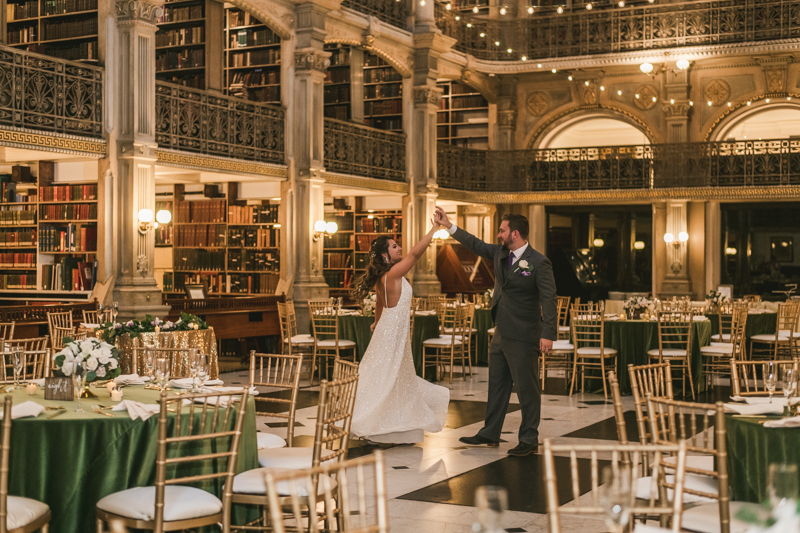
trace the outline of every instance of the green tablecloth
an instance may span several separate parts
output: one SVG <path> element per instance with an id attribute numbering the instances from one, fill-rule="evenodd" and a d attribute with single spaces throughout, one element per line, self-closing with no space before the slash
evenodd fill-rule
<path id="1" fill-rule="evenodd" d="M 749 350 L 749 343 L 750 339 L 753 335 L 764 334 L 774 334 L 777 326 L 777 313 L 769 312 L 771 313 L 748 314 L 745 331 L 746 339 L 746 345 Z M 707 313 L 706 316 L 711 320 L 712 326 L 712 335 L 719 333 L 719 314 Z"/>
<path id="2" fill-rule="evenodd" d="M 32 400 L 47 406 L 61 405 L 70 411 L 50 420 L 46 419 L 47 411 L 36 418 L 24 418 L 12 421 L 9 494 L 28 497 L 47 503 L 51 510 L 50 532 L 55 533 L 84 533 L 95 530 L 95 504 L 102 498 L 117 491 L 139 486 L 154 485 L 158 416 L 154 416 L 145 421 L 130 419 L 126 412 L 115 412 L 115 418 L 94 414 L 91 409 L 92 404 L 112 405 L 105 389 L 91 388 L 100 398 L 80 400 L 85 413 L 75 413 L 76 402 L 44 401 L 41 388 L 35 396 L 27 396 L 24 389 L 11 392 L 15 404 Z M 258 467 L 254 400 L 250 398 L 243 428 L 238 467 L 242 471 Z M 160 392 L 137 387 L 125 387 L 125 398 L 146 403 L 157 403 Z"/>
<path id="3" fill-rule="evenodd" d="M 768 471 L 770 463 L 783 463 L 800 465 L 800 428 L 766 428 L 762 425 L 766 418 L 748 418 L 726 415 L 726 438 L 728 457 L 728 469 L 731 501 L 746 501 L 760 503 L 768 499 L 767 486 Z"/>
<path id="4" fill-rule="evenodd" d="M 339 316 L 339 332 L 340 338 L 355 341 L 357 345 L 357 356 L 358 362 L 362 359 L 372 337 L 370 327 L 374 321 L 374 317 L 357 316 L 353 315 Z M 412 334 L 412 352 L 417 375 L 422 375 L 423 342 L 428 339 L 438 337 L 439 333 L 439 326 L 438 317 L 434 315 L 417 315 L 414 320 L 414 328 Z"/>
<path id="5" fill-rule="evenodd" d="M 477 358 L 478 364 L 488 365 L 488 330 L 495 326 L 491 314 L 491 310 L 487 308 L 476 309 L 474 316 L 473 326 L 477 331 L 476 341 L 477 343 Z"/>

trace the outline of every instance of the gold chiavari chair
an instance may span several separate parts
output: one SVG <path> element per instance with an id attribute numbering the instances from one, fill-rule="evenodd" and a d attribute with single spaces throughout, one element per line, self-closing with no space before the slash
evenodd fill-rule
<path id="1" fill-rule="evenodd" d="M 206 525 L 221 524 L 222 533 L 229 533 L 231 529 L 231 508 L 233 479 L 236 471 L 242 429 L 247 407 L 248 389 L 238 391 L 170 396 L 163 390 L 160 400 L 155 486 L 133 488 L 117 492 L 103 498 L 96 505 L 97 531 L 102 533 L 105 523 L 121 524 L 127 528 L 152 530 L 157 533 L 198 528 Z M 191 485 L 199 483 L 206 484 L 215 480 L 225 481 L 221 499 L 206 491 Z"/>
<path id="2" fill-rule="evenodd" d="M 646 445 L 649 441 L 649 419 L 645 413 L 647 404 L 647 397 L 673 399 L 672 378 L 672 372 L 669 360 L 662 363 L 635 366 L 628 364 L 628 369 L 636 417 L 640 443 Z"/>
<path id="3" fill-rule="evenodd" d="M 464 348 L 466 355 L 467 362 L 469 366 L 469 374 L 472 375 L 472 362 L 471 358 L 473 342 L 473 338 L 476 338 L 478 331 L 473 327 L 475 310 L 474 304 L 460 304 L 454 300 L 455 307 L 448 307 L 446 314 L 448 325 L 442 329 L 442 335 L 452 335 L 454 326 L 451 326 L 449 321 L 452 317 L 454 321 L 456 313 L 456 307 L 462 307 L 466 309 L 465 319 L 465 323 L 463 327 L 463 332 L 458 334 L 462 335 L 466 342 Z"/>
<path id="4" fill-rule="evenodd" d="M 711 342 L 730 342 L 733 316 L 734 309 L 737 307 L 737 304 L 731 302 L 727 302 L 719 305 L 719 311 L 717 316 L 718 320 L 718 333 L 711 335 Z"/>
<path id="5" fill-rule="evenodd" d="M 83 319 L 83 323 L 88 324 L 99 324 L 101 325 L 111 321 L 111 311 L 105 311 L 101 312 L 97 310 L 82 310 Z"/>
<path id="6" fill-rule="evenodd" d="M 462 374 L 466 380 L 465 368 L 466 334 L 467 315 L 471 311 L 465 306 L 457 306 L 453 308 L 452 334 L 443 334 L 436 338 L 427 339 L 423 343 L 423 369 L 429 366 L 435 367 L 436 380 L 439 381 L 445 366 L 449 364 L 449 382 L 452 383 L 453 371 L 454 364 L 457 356 L 461 361 Z"/>
<path id="7" fill-rule="evenodd" d="M 249 386 L 275 389 L 289 397 L 269 397 L 264 401 L 256 402 L 256 415 L 285 420 L 287 424 L 287 435 L 286 439 L 271 433 L 261 432 L 257 433 L 258 449 L 291 447 L 293 442 L 297 399 L 303 358 L 302 355 L 279 355 L 258 353 L 253 350 L 250 354 Z M 271 408 L 265 410 L 265 405 Z"/>
<path id="8" fill-rule="evenodd" d="M 775 360 L 783 358 L 793 359 L 798 356 L 797 344 L 800 333 L 798 329 L 798 319 L 800 319 L 800 306 L 797 302 L 791 301 L 778 304 L 776 330 L 775 334 L 758 334 L 750 337 L 750 359 L 770 359 Z"/>
<path id="9" fill-rule="evenodd" d="M 739 304 L 731 309 L 728 333 L 720 334 L 720 338 L 726 340 L 719 342 L 713 342 L 708 346 L 701 347 L 701 352 L 703 372 L 706 382 L 706 389 L 710 390 L 714 385 L 713 376 L 730 376 L 730 361 L 735 360 L 745 360 L 746 325 L 748 313 L 747 307 Z"/>
<path id="10" fill-rule="evenodd" d="M 672 454 L 677 457 L 675 482 L 670 493 L 666 489 L 667 479 L 663 469 L 658 470 L 656 475 L 647 480 L 648 493 L 645 498 L 635 498 L 632 490 L 629 506 L 631 516 L 659 517 L 660 521 L 674 533 L 681 532 L 683 508 L 683 482 L 687 444 L 644 445 L 636 444 L 578 445 L 571 444 L 555 445 L 548 439 L 544 440 L 545 475 L 550 533 L 562 532 L 561 520 L 563 515 L 606 515 L 606 510 L 601 501 L 602 482 L 601 459 L 610 456 L 609 468 L 616 479 L 626 476 L 628 485 L 633 488 L 641 485 L 641 463 L 655 457 L 658 462 L 665 454 Z M 569 471 L 564 466 L 558 469 L 559 475 L 570 474 L 559 482 L 556 476 L 556 456 L 564 456 L 569 458 Z M 570 487 L 571 502 L 560 505 L 558 487 Z M 586 461 L 588 456 L 589 468 L 579 468 L 579 460 Z M 580 494 L 587 487 L 591 488 L 589 494 Z M 627 527 L 629 532 L 634 523 L 631 519 Z"/>
<path id="11" fill-rule="evenodd" d="M 332 381 L 336 381 L 349 378 L 354 376 L 358 376 L 359 363 L 339 359 L 335 359 L 334 362 L 332 376 Z"/>
<path id="12" fill-rule="evenodd" d="M 13 339 L 15 326 L 15 322 L 14 321 L 10 322 L 0 322 L 0 339 L 5 340 L 9 340 Z"/>
<path id="13" fill-rule="evenodd" d="M 685 398 L 687 376 L 693 400 L 695 396 L 691 364 L 692 328 L 694 315 L 692 311 L 684 311 L 664 312 L 657 313 L 657 318 L 659 345 L 657 349 L 648 350 L 648 355 L 651 362 L 663 363 L 666 359 L 670 362 L 672 370 L 680 370 L 682 378 L 682 391 Z"/>
<path id="14" fill-rule="evenodd" d="M 149 345 L 143 347 L 139 346 L 134 346 L 132 350 L 131 364 L 134 373 L 149 376 L 151 369 L 155 370 L 155 362 L 159 359 L 167 359 L 170 372 L 170 379 L 177 379 L 190 377 L 190 362 L 196 358 L 198 351 L 196 348 L 159 348 Z"/>
<path id="15" fill-rule="evenodd" d="M 387 496 L 383 454 L 379 449 L 373 454 L 338 464 L 326 465 L 311 469 L 292 472 L 270 472 L 266 473 L 267 501 L 275 533 L 298 530 L 298 525 L 306 521 L 301 509 L 316 509 L 319 502 L 324 502 L 323 522 L 327 525 L 337 523 L 336 531 L 344 533 L 389 533 Z M 331 531 L 329 527 L 320 530 L 318 520 L 308 520 L 308 532 Z M 331 501 L 339 503 L 335 506 L 330 505 Z M 282 508 L 291 510 L 283 512 Z"/>
<path id="16" fill-rule="evenodd" d="M 295 353 L 312 354 L 314 347 L 314 339 L 312 334 L 297 334 L 297 322 L 294 304 L 292 300 L 288 300 L 285 302 L 277 302 L 283 352 L 291 355 Z"/>
<path id="17" fill-rule="evenodd" d="M 4 403 L 2 430 L 2 444 L 0 448 L 0 533 L 31 533 L 37 531 L 48 533 L 51 513 L 48 505 L 32 499 L 9 495 L 8 490 L 10 459 L 10 435 L 12 424 L 12 405 L 13 401 L 11 396 L 5 396 Z"/>
<path id="18" fill-rule="evenodd" d="M 21 366 L 20 381 L 23 382 L 38 379 L 42 379 L 50 376 L 51 351 L 47 349 L 41 350 L 15 350 L 0 353 L 3 363 L 4 375 L 0 377 L 0 384 L 6 384 L 13 383 L 15 357 L 21 357 Z"/>
<path id="19" fill-rule="evenodd" d="M 571 311 L 571 322 L 573 342 L 575 352 L 570 394 L 572 396 L 579 373 L 581 378 L 581 392 L 585 391 L 585 379 L 600 379 L 603 385 L 604 397 L 608 397 L 606 377 L 607 369 L 616 369 L 617 355 L 617 350 L 605 346 L 604 316 L 602 304 L 587 303 L 589 304 L 573 304 Z M 600 370 L 600 376 L 586 375 L 586 369 Z"/>
<path id="20" fill-rule="evenodd" d="M 783 378 L 789 369 L 796 376 L 800 367 L 799 358 L 791 360 L 784 359 L 771 361 L 748 361 L 734 360 L 730 361 L 730 366 L 732 393 L 733 397 L 765 397 L 769 395 L 764 383 L 764 377 L 768 372 L 771 364 L 777 378 Z"/>
<path id="21" fill-rule="evenodd" d="M 80 332 L 74 327 L 67 327 L 55 326 L 51 329 L 52 335 L 52 350 L 57 351 L 63 349 L 65 343 L 65 339 L 69 338 L 73 341 L 84 340 L 86 339 L 86 331 Z"/>
<path id="22" fill-rule="evenodd" d="M 20 350 L 28 352 L 45 351 L 48 347 L 49 336 L 44 336 L 43 337 L 39 337 L 23 339 L 15 339 L 4 341 L 9 350 Z"/>
<path id="23" fill-rule="evenodd" d="M 317 367 L 317 360 L 325 361 L 325 376 L 327 376 L 329 359 L 344 358 L 342 353 L 349 353 L 350 358 L 355 362 L 357 345 L 354 341 L 339 338 L 339 325 L 337 308 L 327 299 L 316 299 L 308 302 L 312 325 L 314 343 L 311 368 L 309 374 L 309 383 L 313 383 L 313 376 L 315 368 L 318 368 L 320 382 L 323 378 L 322 364 Z"/>
<path id="24" fill-rule="evenodd" d="M 73 316 L 71 311 L 64 312 L 48 312 L 47 315 L 50 338 L 55 339 L 54 328 L 56 327 L 72 329 L 74 325 L 73 322 Z"/>
<path id="25" fill-rule="evenodd" d="M 567 324 L 567 320 L 569 311 L 569 304 L 571 297 L 569 296 L 558 296 L 557 308 L 558 324 L 558 340 L 569 339 L 570 332 L 570 328 Z"/>
<path id="26" fill-rule="evenodd" d="M 571 373 L 574 367 L 575 353 L 575 347 L 567 340 L 556 340 L 548 353 L 541 352 L 539 360 L 540 366 L 540 375 L 541 389 L 544 390 L 546 382 L 547 374 L 548 370 L 564 370 L 567 381 L 571 383 Z"/>
<path id="27" fill-rule="evenodd" d="M 422 300 L 422 304 L 425 306 L 426 310 L 431 310 L 436 311 L 438 314 L 442 305 L 448 300 L 445 294 L 432 294 L 425 296 Z M 456 299 L 452 299 L 453 303 Z M 440 316 L 440 321 L 442 320 Z"/>

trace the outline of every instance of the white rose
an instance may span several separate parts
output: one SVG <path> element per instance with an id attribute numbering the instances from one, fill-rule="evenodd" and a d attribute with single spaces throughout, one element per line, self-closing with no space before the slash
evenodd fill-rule
<path id="1" fill-rule="evenodd" d="M 73 368 L 74 358 L 71 354 L 66 354 L 61 370 L 65 376 L 71 376 Z"/>
<path id="2" fill-rule="evenodd" d="M 80 351 L 85 353 L 89 353 L 93 351 L 95 347 L 91 340 L 85 340 L 80 342 Z"/>
<path id="3" fill-rule="evenodd" d="M 97 377 L 102 378 L 106 375 L 106 370 L 104 366 L 101 366 L 97 368 L 96 373 Z"/>
<path id="4" fill-rule="evenodd" d="M 101 352 L 98 354 L 97 359 L 101 365 L 103 365 L 108 364 L 108 363 L 110 359 L 110 354 L 105 354 Z"/>
<path id="5" fill-rule="evenodd" d="M 95 371 L 98 367 L 98 361 L 96 357 L 92 356 L 86 362 L 86 366 L 89 371 Z"/>
<path id="6" fill-rule="evenodd" d="M 118 363 L 116 359 L 111 359 L 109 363 L 109 368 L 112 370 L 116 369 L 118 365 Z"/>
<path id="7" fill-rule="evenodd" d="M 519 264 L 519 267 L 523 269 L 527 269 L 528 268 L 528 264 L 527 260 L 520 260 L 518 264 Z"/>

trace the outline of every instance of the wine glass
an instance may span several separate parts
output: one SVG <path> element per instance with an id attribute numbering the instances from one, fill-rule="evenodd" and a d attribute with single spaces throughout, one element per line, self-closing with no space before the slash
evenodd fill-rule
<path id="1" fill-rule="evenodd" d="M 118 301 L 117 303 L 116 301 L 112 303 L 112 319 L 116 324 L 116 321 L 118 313 Z"/>
<path id="2" fill-rule="evenodd" d="M 769 465 L 768 478 L 768 492 L 773 516 L 780 515 L 785 512 L 794 513 L 796 508 L 799 491 L 798 466 L 795 464 L 775 463 Z"/>
<path id="3" fill-rule="evenodd" d="M 195 393 L 199 392 L 198 366 L 199 356 L 198 354 L 195 354 L 193 358 L 192 356 L 189 361 L 189 373 L 192 381 L 192 385 L 191 392 Z"/>
<path id="4" fill-rule="evenodd" d="M 603 469 L 603 483 L 600 496 L 602 506 L 606 512 L 605 525 L 614 533 L 621 533 L 629 521 L 632 502 L 631 479 L 631 471 L 629 466 L 619 465 L 614 469 L 607 467 Z"/>
<path id="5" fill-rule="evenodd" d="M 764 377 L 764 384 L 769 396 L 769 403 L 771 404 L 772 397 L 775 391 L 777 383 L 777 376 L 776 376 L 773 363 L 768 363 L 768 368 Z"/>
<path id="6" fill-rule="evenodd" d="M 197 364 L 196 363 L 197 371 L 197 378 L 199 382 L 199 388 L 198 392 L 202 392 L 202 390 L 208 378 L 208 367 L 207 356 L 204 354 L 198 354 L 196 358 Z"/>
<path id="7" fill-rule="evenodd" d="M 14 378 L 14 388 L 16 389 L 20 388 L 19 385 L 19 379 L 23 369 L 24 358 L 22 350 L 18 350 L 13 353 L 12 358 Z"/>
<path id="8" fill-rule="evenodd" d="M 165 390 L 169 379 L 170 370 L 169 367 L 169 360 L 164 357 L 159 357 L 155 359 L 155 376 L 156 382 L 158 386 L 161 391 Z"/>
<path id="9" fill-rule="evenodd" d="M 98 303 L 97 307 L 98 317 L 98 321 L 101 325 L 105 323 L 104 306 L 102 303 Z"/>
<path id="10" fill-rule="evenodd" d="M 797 377 L 791 368 L 785 368 L 782 384 L 783 386 L 782 391 L 786 401 L 787 414 L 791 414 L 790 401 L 794 395 L 797 387 Z"/>
<path id="11" fill-rule="evenodd" d="M 85 387 L 86 372 L 80 363 L 81 362 L 75 361 L 72 364 L 72 379 L 76 404 L 76 413 L 83 413 L 84 411 L 81 406 L 80 399 Z"/>
<path id="12" fill-rule="evenodd" d="M 475 505 L 478 509 L 477 517 L 480 528 L 479 531 L 487 532 L 496 532 L 503 531 L 502 524 L 503 513 L 507 510 L 507 502 L 508 498 L 506 488 L 498 486 L 479 486 L 475 492 Z"/>

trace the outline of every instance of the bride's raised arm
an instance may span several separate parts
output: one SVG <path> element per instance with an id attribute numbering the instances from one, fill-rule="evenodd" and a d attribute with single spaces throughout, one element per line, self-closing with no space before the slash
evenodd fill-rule
<path id="1" fill-rule="evenodd" d="M 432 241 L 434 234 L 440 226 L 438 223 L 432 220 L 432 227 L 428 233 L 410 249 L 407 255 L 390 269 L 387 275 L 388 279 L 393 281 L 398 280 L 406 275 L 411 270 L 418 260 L 425 252 Z"/>

